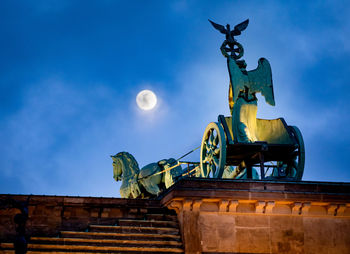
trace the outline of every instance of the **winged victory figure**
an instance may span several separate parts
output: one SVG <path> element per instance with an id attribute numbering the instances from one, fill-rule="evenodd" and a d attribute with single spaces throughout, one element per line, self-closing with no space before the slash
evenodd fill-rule
<path id="1" fill-rule="evenodd" d="M 221 52 L 227 59 L 227 63 L 230 77 L 229 98 L 229 103 L 232 114 L 232 130 L 234 138 L 234 142 L 246 143 L 259 141 L 259 138 L 257 134 L 257 123 L 256 119 L 257 109 L 257 100 L 256 93 L 261 93 L 264 97 L 267 103 L 274 106 L 275 104 L 273 88 L 271 67 L 267 59 L 263 58 L 259 59 L 257 68 L 249 71 L 246 70 L 246 64 L 244 60 L 237 60 L 243 56 L 243 47 L 233 37 L 239 35 L 248 25 L 249 21 L 248 19 L 243 22 L 235 26 L 233 31 L 230 30 L 230 25 L 226 24 L 226 28 L 222 25 L 217 24 L 210 20 L 208 21 L 218 30 L 227 36 L 221 47 Z M 231 55 L 227 53 L 231 51 Z"/>

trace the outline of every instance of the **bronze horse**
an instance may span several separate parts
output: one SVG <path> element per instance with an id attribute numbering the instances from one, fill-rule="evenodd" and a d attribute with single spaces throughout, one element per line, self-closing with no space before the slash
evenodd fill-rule
<path id="1" fill-rule="evenodd" d="M 156 196 L 164 190 L 170 187 L 182 173 L 182 169 L 181 166 L 177 166 L 169 170 L 165 170 L 176 165 L 177 163 L 176 159 L 171 158 L 167 160 L 162 160 L 156 163 L 152 163 L 147 165 L 140 170 L 137 162 L 133 156 L 126 152 L 121 152 L 111 157 L 113 160 L 113 178 L 117 181 L 122 181 L 122 184 L 120 188 L 120 193 L 122 198 L 146 198 L 152 196 Z"/>

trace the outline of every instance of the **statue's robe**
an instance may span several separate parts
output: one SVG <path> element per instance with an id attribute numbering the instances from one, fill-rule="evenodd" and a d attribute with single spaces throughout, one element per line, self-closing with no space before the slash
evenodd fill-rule
<path id="1" fill-rule="evenodd" d="M 273 90 L 271 68 L 269 62 L 263 58 L 259 59 L 258 66 L 255 70 L 247 71 L 244 69 L 239 68 L 234 58 L 228 57 L 228 66 L 230 77 L 230 83 L 232 94 L 232 99 L 234 103 L 230 102 L 231 106 L 233 103 L 232 113 L 232 130 L 235 143 L 247 143 L 259 141 L 259 138 L 257 132 L 257 122 L 256 118 L 257 112 L 257 100 L 255 93 L 261 92 L 261 93 L 265 98 L 266 102 L 271 105 L 275 105 Z"/>
<path id="2" fill-rule="evenodd" d="M 256 114 L 257 116 L 257 100 L 255 100 L 248 102 L 243 98 L 238 98 L 236 102 L 234 103 L 232 111 L 232 130 L 234 137 L 235 142 L 245 143 L 254 142 L 258 140 L 257 133 Z"/>

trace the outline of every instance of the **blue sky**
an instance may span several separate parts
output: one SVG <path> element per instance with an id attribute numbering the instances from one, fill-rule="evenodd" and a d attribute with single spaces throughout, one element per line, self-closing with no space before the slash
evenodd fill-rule
<path id="1" fill-rule="evenodd" d="M 268 119 L 284 117 L 289 125 L 296 125 L 302 130 L 306 147 L 306 162 L 304 180 L 349 182 L 350 126 L 350 108 L 348 104 L 350 95 L 350 17 L 350 5 L 348 1 L 73 1 L 59 0 L 11 1 L 2 0 L 0 6 L 0 193 L 46 194 L 92 196 L 119 196 L 119 185 L 112 177 L 111 155 L 121 151 L 127 151 L 133 154 L 141 167 L 149 163 L 171 157 L 177 158 L 200 144 L 205 127 L 209 122 L 216 121 L 219 114 L 229 115 L 227 99 L 228 77 L 226 61 L 218 51 L 224 37 L 213 29 L 207 20 L 209 18 L 219 23 L 235 25 L 249 17 L 250 25 L 237 40 L 245 47 L 245 58 L 249 69 L 255 69 L 260 57 L 268 58 L 272 67 L 276 106 L 271 108 L 260 96 L 258 117 Z M 151 89 L 158 95 L 158 104 L 154 110 L 145 113 L 136 107 L 135 97 L 141 89 Z M 195 153 L 187 158 L 199 162 L 199 154 Z"/>

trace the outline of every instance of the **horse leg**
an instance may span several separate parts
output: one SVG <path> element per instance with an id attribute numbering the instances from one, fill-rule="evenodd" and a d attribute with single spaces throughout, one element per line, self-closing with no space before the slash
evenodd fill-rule
<path id="1" fill-rule="evenodd" d="M 148 193 L 152 194 L 153 195 L 158 195 L 161 191 L 159 187 L 159 186 L 161 183 L 162 179 L 162 175 L 160 175 L 162 174 L 153 176 L 140 180 L 140 181 L 142 185 Z"/>

